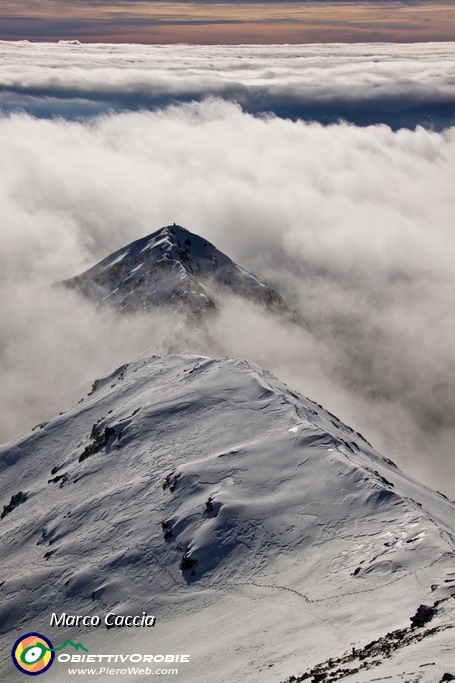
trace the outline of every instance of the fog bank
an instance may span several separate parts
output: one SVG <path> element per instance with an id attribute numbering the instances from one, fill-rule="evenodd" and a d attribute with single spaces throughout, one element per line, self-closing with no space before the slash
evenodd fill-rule
<path id="1" fill-rule="evenodd" d="M 57 294 L 51 283 L 76 274 L 124 244 L 175 221 L 210 240 L 233 259 L 270 283 L 311 323 L 315 341 L 285 330 L 253 307 L 227 301 L 212 332 L 212 347 L 222 355 L 244 355 L 277 373 L 286 383 L 315 399 L 364 434 L 377 448 L 425 481 L 453 496 L 455 492 L 453 462 L 455 391 L 455 335 L 451 300 L 455 282 L 453 226 L 455 173 L 455 128 L 439 133 L 419 129 L 394 132 L 386 126 L 359 128 L 345 124 L 327 126 L 247 115 L 238 105 L 211 98 L 199 103 L 177 105 L 154 112 L 122 113 L 78 122 L 36 119 L 24 113 L 0 118 L 0 198 L 2 217 L 0 264 L 1 338 L 0 432 L 5 439 L 19 433 L 80 397 L 97 377 L 140 354 L 182 349 L 206 352 L 206 341 L 164 311 L 158 316 L 128 320 L 97 311 L 71 294 Z"/>

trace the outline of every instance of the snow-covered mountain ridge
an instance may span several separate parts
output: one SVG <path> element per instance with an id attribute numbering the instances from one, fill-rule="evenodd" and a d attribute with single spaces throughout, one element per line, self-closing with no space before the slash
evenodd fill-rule
<path id="1" fill-rule="evenodd" d="M 80 292 L 94 302 L 108 304 L 115 308 L 129 313 L 153 309 L 153 307 L 166 305 L 179 308 L 198 317 L 217 308 L 217 299 L 220 294 L 234 294 L 263 305 L 275 313 L 283 315 L 291 321 L 306 325 L 301 317 L 290 309 L 278 293 L 255 276 L 239 266 L 206 240 L 175 224 L 163 228 L 126 246 L 110 255 L 84 273 L 62 283 Z"/>
<path id="2" fill-rule="evenodd" d="M 277 379 L 247 361 L 181 355 L 145 359 L 123 366 L 109 377 L 95 383 L 92 393 L 69 411 L 0 450 L 1 504 L 5 513 L 0 521 L 2 568 L 0 620 L 2 669 L 8 681 L 13 674 L 7 646 L 29 628 L 48 633 L 50 612 L 141 614 L 143 609 L 157 615 L 152 647 L 190 652 L 193 662 L 185 674 L 185 682 L 277 681 L 379 637 L 392 629 L 407 627 L 418 606 L 450 597 L 455 591 L 454 556 L 455 504 L 404 475 L 361 437 L 321 407 L 291 391 Z M 150 647 L 147 635 L 71 629 L 56 636 L 89 641 L 96 651 L 137 652 Z M 66 681 L 61 668 L 53 667 L 47 675 L 50 681 Z M 447 650 L 436 664 L 447 667 L 452 653 Z M 437 678 L 413 678 L 427 682 Z"/>

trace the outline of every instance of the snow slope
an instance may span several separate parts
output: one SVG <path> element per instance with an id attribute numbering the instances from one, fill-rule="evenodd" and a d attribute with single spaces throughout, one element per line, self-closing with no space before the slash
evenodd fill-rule
<path id="1" fill-rule="evenodd" d="M 363 438 L 315 403 L 294 393 L 272 376 L 247 361 L 180 355 L 145 359 L 123 366 L 109 377 L 95 383 L 93 392 L 70 410 L 0 450 L 0 505 L 6 506 L 0 524 L 0 654 L 0 681 L 22 680 L 8 656 L 13 642 L 24 632 L 36 630 L 58 641 L 79 640 L 93 652 L 185 652 L 192 658 L 176 679 L 189 683 L 277 682 L 384 635 L 389 630 L 407 627 L 418 606 L 440 600 L 449 614 L 455 591 L 454 554 L 455 504 L 411 479 L 372 449 Z M 50 613 L 105 614 L 112 610 L 120 614 L 155 614 L 158 620 L 154 629 L 49 628 Z M 424 652 L 410 660 L 409 669 L 431 675 L 408 680 L 436 682 L 445 670 L 455 670 L 453 649 L 439 650 L 439 639 L 427 638 Z M 64 665 L 55 663 L 46 675 L 49 681 L 79 680 L 67 674 Z M 378 667 L 365 677 L 350 681 L 379 680 Z M 133 675 L 118 680 L 143 680 Z M 102 680 L 103 675 L 79 679 Z M 431 659 L 434 667 L 420 668 Z"/>
<path id="2" fill-rule="evenodd" d="M 215 310 L 218 296 L 223 293 L 234 294 L 264 305 L 267 309 L 285 316 L 290 320 L 306 325 L 301 317 L 289 308 L 278 293 L 247 271 L 239 266 L 207 241 L 176 224 L 163 228 L 118 250 L 84 273 L 62 283 L 75 289 L 97 303 L 106 303 L 117 309 L 132 312 L 152 309 L 156 306 L 170 305 L 196 316 Z"/>

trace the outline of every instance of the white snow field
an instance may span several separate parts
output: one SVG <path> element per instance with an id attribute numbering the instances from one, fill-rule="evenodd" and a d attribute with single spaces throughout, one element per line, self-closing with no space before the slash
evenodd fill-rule
<path id="1" fill-rule="evenodd" d="M 69 638 L 97 654 L 190 654 L 190 662 L 178 664 L 179 675 L 166 678 L 184 683 L 275 683 L 368 644 L 392 630 L 407 628 L 419 605 L 442 601 L 432 622 L 414 630 L 418 635 L 435 624 L 440 630 L 387 656 L 376 654 L 377 666 L 350 676 L 348 681 L 439 681 L 445 672 L 455 672 L 453 647 L 455 504 L 405 475 L 338 419 L 248 361 L 187 355 L 145 358 L 119 368 L 73 408 L 0 449 L 0 544 L 0 680 L 8 683 L 25 679 L 12 664 L 9 650 L 20 635 L 34 630 L 48 636 L 56 647 Z M 157 616 L 155 628 L 50 627 L 51 614 L 104 615 L 109 613 Z M 72 680 L 154 680 L 142 675 L 69 675 L 68 665 L 55 662 L 42 680 L 61 683 Z"/>

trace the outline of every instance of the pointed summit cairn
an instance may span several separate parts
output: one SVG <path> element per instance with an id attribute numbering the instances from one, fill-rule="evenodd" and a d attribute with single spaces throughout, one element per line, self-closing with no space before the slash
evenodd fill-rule
<path id="1" fill-rule="evenodd" d="M 181 310 L 198 318 L 217 310 L 220 297 L 226 295 L 235 295 L 259 304 L 275 314 L 283 316 L 291 322 L 308 327 L 300 315 L 288 307 L 280 295 L 254 275 L 238 265 L 209 242 L 175 224 L 163 228 L 118 250 L 82 274 L 61 283 L 79 292 L 97 304 L 106 304 L 118 310 L 126 312 L 147 311 L 156 307 L 169 306 Z"/>

